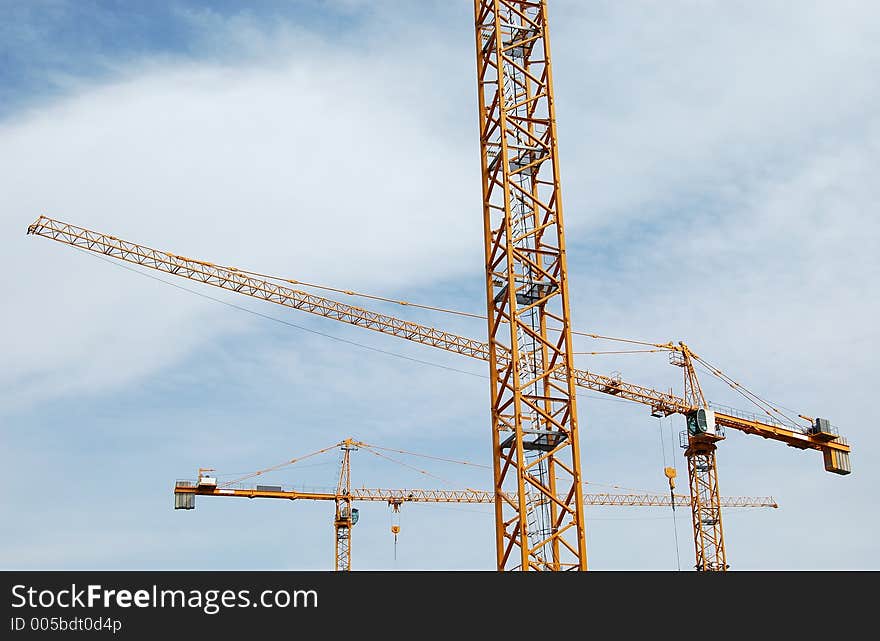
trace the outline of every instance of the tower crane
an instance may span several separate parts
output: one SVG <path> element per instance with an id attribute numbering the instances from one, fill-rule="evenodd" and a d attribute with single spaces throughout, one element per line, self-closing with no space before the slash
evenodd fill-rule
<path id="1" fill-rule="evenodd" d="M 795 449 L 821 451 L 826 471 L 841 475 L 849 474 L 851 447 L 828 420 L 797 415 L 805 424 L 796 423 L 764 404 L 759 415 L 705 401 L 697 379 L 694 361 L 705 362 L 684 343 L 648 343 L 660 349 L 668 350 L 671 362 L 683 368 L 687 395 L 683 397 L 626 381 L 618 375 L 601 375 L 581 369 L 572 370 L 577 387 L 648 406 L 654 418 L 680 414 L 687 418 L 687 431 L 683 439 L 688 460 L 690 503 L 694 525 L 696 568 L 701 571 L 724 570 L 727 566 L 722 530 L 714 444 L 723 438 L 725 428 L 783 443 Z M 487 362 L 492 348 L 489 343 L 359 307 L 294 288 L 300 281 L 269 276 L 155 249 L 41 215 L 28 229 L 28 234 L 44 237 L 75 248 L 301 311 Z M 509 352 L 495 343 L 496 364 L 509 360 Z M 707 364 L 709 371 L 725 380 L 723 373 Z M 559 376 L 555 370 L 550 374 L 557 381 Z M 340 290 L 353 295 L 352 290 Z"/>
<path id="2" fill-rule="evenodd" d="M 304 293 L 250 273 L 150 249 L 43 217 L 30 226 L 28 232 L 187 278 L 489 362 L 497 566 L 499 570 L 586 570 L 587 564 L 575 388 L 579 386 L 648 405 L 655 417 L 683 413 L 687 418 L 686 448 L 698 570 L 726 570 L 714 452 L 725 427 L 785 443 L 795 448 L 821 450 L 828 472 L 850 474 L 849 446 L 827 419 L 800 416 L 808 425 L 779 420 L 765 408 L 765 417 L 702 404 L 692 366 L 694 356 L 685 345 L 670 348 L 685 370 L 686 398 L 574 369 L 558 149 L 546 0 L 474 0 L 488 342 L 477 341 Z"/>
<path id="3" fill-rule="evenodd" d="M 217 477 L 210 474 L 214 468 L 199 468 L 196 480 L 177 480 L 174 487 L 174 509 L 195 510 L 195 496 L 203 496 L 328 501 L 335 502 L 334 521 L 335 571 L 349 571 L 351 567 L 351 532 L 359 517 L 358 509 L 351 505 L 355 502 L 386 502 L 396 515 L 404 503 L 447 503 L 494 504 L 494 492 L 471 489 L 414 489 L 352 488 L 351 483 L 351 453 L 362 447 L 371 448 L 368 444 L 348 438 L 334 445 L 340 450 L 340 470 L 335 491 L 320 492 L 285 489 L 280 485 L 257 485 L 253 487 L 232 487 L 237 481 L 218 483 Z M 584 506 L 611 506 L 682 507 L 690 505 L 690 496 L 676 495 L 670 490 L 670 496 L 645 493 L 583 493 Z M 719 503 L 726 507 L 741 508 L 779 507 L 773 497 L 719 497 Z M 331 450 L 332 446 L 290 461 L 295 462 Z M 392 532 L 396 538 L 400 530 L 398 525 L 392 525 Z M 243 478 L 261 475 L 263 470 Z M 279 469 L 275 466 L 264 471 Z"/>

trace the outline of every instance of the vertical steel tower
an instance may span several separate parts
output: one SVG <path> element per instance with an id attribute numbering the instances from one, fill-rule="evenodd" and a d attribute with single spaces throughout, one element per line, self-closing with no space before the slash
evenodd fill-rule
<path id="1" fill-rule="evenodd" d="M 497 558 L 498 570 L 587 570 L 574 378 L 572 374 L 571 333 L 565 249 L 546 0 L 475 0 L 475 14 L 484 229 L 490 364 Z"/>

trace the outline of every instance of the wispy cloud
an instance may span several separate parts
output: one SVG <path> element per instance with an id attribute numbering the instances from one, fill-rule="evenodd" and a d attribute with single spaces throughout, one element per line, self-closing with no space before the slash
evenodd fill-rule
<path id="1" fill-rule="evenodd" d="M 150 496 L 150 479 L 167 481 L 207 457 L 226 467 L 261 464 L 355 432 L 364 439 L 417 439 L 413 449 L 452 442 L 469 456 L 488 454 L 487 381 L 365 351 L 256 319 L 23 233 L 28 223 L 42 213 L 176 253 L 280 275 L 482 310 L 482 250 L 470 9 L 441 2 L 401 11 L 390 3 L 350 2 L 339 38 L 315 21 L 230 14 L 180 6 L 198 54 L 145 56 L 123 66 L 111 82 L 74 84 L 67 97 L 32 112 L 9 115 L 0 129 L 4 289 L 8 306 L 0 335 L 7 420 L 2 430 L 17 460 L 7 468 L 12 480 L 39 456 L 42 432 L 21 436 L 15 427 L 55 424 L 60 406 L 69 407 L 82 436 L 99 442 L 111 425 L 126 424 L 115 454 L 143 446 L 143 434 L 176 441 L 178 449 L 155 444 L 128 462 Z M 743 566 L 766 567 L 869 567 L 877 553 L 858 526 L 876 478 L 871 452 L 876 440 L 863 420 L 872 413 L 877 301 L 878 188 L 870 173 L 880 160 L 877 75 L 880 70 L 880 13 L 872 3 L 741 4 L 559 1 L 550 6 L 574 313 L 578 328 L 654 340 L 682 339 L 745 384 L 799 411 L 824 413 L 844 427 L 857 448 L 852 476 L 838 479 L 821 471 L 820 456 L 734 433 L 719 449 L 723 493 L 777 494 L 782 510 L 733 517 L 729 543 Z M 587 479 L 662 491 L 661 462 L 677 457 L 676 426 L 663 422 L 664 448 L 645 409 L 587 395 L 581 402 Z M 630 527 L 626 547 L 616 521 L 599 521 L 589 534 L 594 555 L 618 566 L 669 568 L 670 548 L 648 546 Z M 374 346 L 481 374 L 485 367 L 243 301 L 245 305 Z M 666 389 L 680 376 L 662 361 L 596 356 L 581 365 Z M 79 452 L 72 475 L 88 466 L 106 475 L 120 474 L 97 447 Z M 771 531 L 785 537 L 792 553 L 783 559 L 749 544 Z M 816 550 L 805 530 L 838 542 L 855 556 Z M 480 336 L 483 325 L 440 318 L 430 322 Z M 638 531 L 671 537 L 669 521 L 644 521 Z M 705 381 L 712 400 L 737 401 L 734 392 Z M 112 406 L 104 427 L 89 425 L 89 412 Z M 211 508 L 238 520 L 249 504 Z M 150 563 L 132 549 L 118 564 Z M 42 528 L 52 516 L 32 517 L 27 527 Z M 638 559 L 618 552 L 645 545 Z M 313 560 L 291 557 L 285 561 L 302 568 Z M 18 498 L 6 497 L 9 509 L 25 509 Z M 53 450 L 43 463 L 58 462 L 65 454 Z M 456 561 L 437 552 L 438 567 Z M 47 514 L 62 507 L 48 498 Z M 74 564 L 94 563 L 85 552 Z"/>

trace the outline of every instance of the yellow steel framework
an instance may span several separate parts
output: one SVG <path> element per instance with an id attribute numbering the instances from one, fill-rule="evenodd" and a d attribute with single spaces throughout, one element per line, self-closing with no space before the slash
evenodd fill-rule
<path id="1" fill-rule="evenodd" d="M 379 488 L 351 488 L 348 500 L 355 502 L 386 502 L 390 504 L 417 503 L 494 503 L 494 492 L 486 490 L 464 489 L 460 490 L 444 489 L 427 489 L 405 488 L 401 489 Z M 191 481 L 180 481 L 183 485 L 175 486 L 174 493 L 178 495 L 210 496 L 248 498 L 272 498 L 276 499 L 333 501 L 346 496 L 337 492 L 309 492 L 290 489 L 258 489 L 254 487 L 227 488 L 221 487 L 204 488 L 193 485 Z M 584 506 L 613 506 L 672 507 L 691 507 L 691 496 L 679 494 L 673 495 L 642 493 L 583 493 Z M 773 497 L 723 496 L 720 503 L 726 508 L 778 508 L 778 504 Z"/>
<path id="2" fill-rule="evenodd" d="M 365 444 L 349 438 L 337 444 L 341 452 L 339 478 L 335 492 L 298 491 L 277 486 L 231 487 L 226 484 L 216 485 L 216 479 L 204 477 L 203 473 L 214 469 L 200 467 L 197 481 L 181 480 L 174 483 L 175 509 L 195 509 L 194 496 L 201 496 L 302 500 L 333 501 L 336 509 L 334 517 L 335 571 L 351 571 L 351 533 L 359 515 L 352 504 L 357 501 L 372 502 L 386 502 L 396 514 L 404 503 L 495 503 L 495 493 L 486 490 L 351 488 L 351 453 Z M 644 493 L 584 493 L 583 498 L 585 506 L 611 506 L 682 507 L 692 505 L 691 497 L 671 493 L 667 496 Z M 719 505 L 736 508 L 779 507 L 772 497 L 719 497 Z M 391 531 L 397 536 L 400 527 Z"/>
<path id="3" fill-rule="evenodd" d="M 587 570 L 575 385 L 573 371 L 567 275 L 546 0 L 475 0 L 475 17 L 488 323 L 495 504 L 497 569 L 502 570 Z M 509 358 L 497 359 L 500 350 Z"/>
<path id="4" fill-rule="evenodd" d="M 335 570 L 340 571 L 349 571 L 351 564 L 351 529 L 355 523 L 356 515 L 352 508 L 350 455 L 351 451 L 357 449 L 356 443 L 351 439 L 347 439 L 340 444 L 343 455 L 341 462 L 339 478 L 335 499 L 335 515 L 334 519 L 335 539 Z"/>
<path id="5" fill-rule="evenodd" d="M 722 528 L 721 501 L 718 485 L 714 442 L 705 437 L 692 438 L 685 452 L 687 460 L 689 475 L 692 519 L 696 557 L 695 568 L 699 571 L 724 571 L 728 569 Z"/>
<path id="6" fill-rule="evenodd" d="M 295 289 L 280 283 L 297 283 L 289 279 L 256 276 L 252 273 L 151 248 L 44 216 L 40 217 L 28 226 L 27 233 L 51 239 L 70 246 L 155 270 L 345 323 L 488 362 L 492 348 L 488 343 L 358 307 Z M 843 475 L 850 474 L 850 447 L 845 438 L 834 431 L 830 432 L 815 429 L 815 420 L 802 416 L 807 425 L 784 424 L 769 414 L 761 416 L 706 402 L 714 411 L 716 425 L 780 442 L 798 449 L 821 451 L 826 471 Z M 648 406 L 653 416 L 661 417 L 677 414 L 689 416 L 699 409 L 699 404 L 671 393 L 628 382 L 617 376 L 607 376 L 580 369 L 572 369 L 575 386 Z M 503 345 L 494 343 L 495 362 L 501 366 L 509 360 L 509 353 Z M 550 375 L 561 384 L 566 376 L 555 369 Z M 662 345 L 673 353 L 684 349 L 679 345 Z"/>
<path id="7" fill-rule="evenodd" d="M 691 413 L 688 420 L 689 428 L 682 436 L 688 468 L 692 519 L 696 557 L 695 568 L 699 571 L 724 571 L 728 569 L 722 526 L 721 501 L 718 483 L 716 461 L 716 442 L 724 438 L 723 434 L 707 425 L 707 432 L 701 429 L 697 413 Z M 704 411 L 708 405 L 697 377 L 693 361 L 695 355 L 686 344 L 680 342 L 681 350 L 670 354 L 672 363 L 683 368 L 684 375 L 684 393 L 686 402 Z"/>

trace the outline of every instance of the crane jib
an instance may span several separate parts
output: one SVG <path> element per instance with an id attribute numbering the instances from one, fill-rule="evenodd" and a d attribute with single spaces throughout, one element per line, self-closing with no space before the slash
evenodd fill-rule
<path id="1" fill-rule="evenodd" d="M 380 332 L 484 361 L 488 360 L 490 346 L 486 342 L 468 338 L 293 289 L 205 261 L 178 256 L 44 216 L 28 226 L 27 234 L 43 237 L 84 250 L 250 296 L 324 317 Z M 827 470 L 846 475 L 850 471 L 849 456 L 851 448 L 841 436 L 833 440 L 751 417 L 746 418 L 722 411 L 715 411 L 716 422 L 721 426 L 779 441 L 800 449 L 814 449 L 822 452 Z M 648 406 L 655 416 L 686 415 L 698 409 L 676 395 L 624 381 L 617 377 L 596 374 L 585 370 L 572 369 L 575 384 L 579 387 Z M 550 375 L 557 380 L 564 380 L 564 372 L 557 370 Z M 508 356 L 502 352 L 497 357 L 502 366 Z"/>

